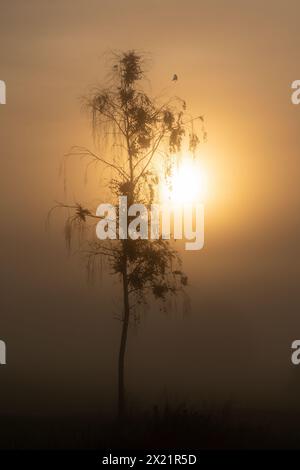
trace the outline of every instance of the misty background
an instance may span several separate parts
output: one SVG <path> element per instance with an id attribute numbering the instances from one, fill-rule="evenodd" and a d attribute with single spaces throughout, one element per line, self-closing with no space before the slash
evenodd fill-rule
<path id="1" fill-rule="evenodd" d="M 89 121 L 81 109 L 80 97 L 106 79 L 106 51 L 135 49 L 149 53 L 149 77 L 153 94 L 159 94 L 163 88 L 185 99 L 191 114 L 205 114 L 208 142 L 203 153 L 208 167 L 209 185 L 205 221 L 205 248 L 198 252 L 182 252 L 185 271 L 189 277 L 190 314 L 184 316 L 179 308 L 167 314 L 161 312 L 159 303 L 153 303 L 142 317 L 139 327 L 130 327 L 126 371 L 130 403 L 141 407 L 167 401 L 186 402 L 196 407 L 206 403 L 232 402 L 235 406 L 260 409 L 297 409 L 300 384 L 300 368 L 290 365 L 291 343 L 300 336 L 299 303 L 299 234 L 300 108 L 291 104 L 291 83 L 299 77 L 299 3 L 293 0 L 240 2 L 236 1 L 119 1 L 113 0 L 13 1 L 0 0 L 0 78 L 7 84 L 7 104 L 0 109 L 1 193 L 1 293 L 0 338 L 7 342 L 7 365 L 0 368 L 0 412 L 19 414 L 113 411 L 116 398 L 117 362 L 121 325 L 114 317 L 121 309 L 121 291 L 117 281 L 104 275 L 92 285 L 87 283 L 84 265 L 77 256 L 68 256 L 63 241 L 63 214 L 54 216 L 49 230 L 45 229 L 47 213 L 56 201 L 88 201 L 95 196 L 84 183 L 84 163 L 69 171 L 67 196 L 58 170 L 64 154 L 75 144 L 94 148 Z M 170 82 L 174 72 L 179 76 L 177 84 Z"/>

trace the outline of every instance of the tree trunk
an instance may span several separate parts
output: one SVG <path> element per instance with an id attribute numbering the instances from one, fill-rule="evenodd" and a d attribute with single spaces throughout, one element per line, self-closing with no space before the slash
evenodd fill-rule
<path id="1" fill-rule="evenodd" d="M 125 263 L 125 268 L 123 274 L 123 292 L 124 312 L 121 338 L 119 354 L 118 373 L 118 418 L 124 418 L 126 411 L 126 400 L 125 393 L 124 372 L 125 354 L 126 350 L 127 336 L 129 320 L 129 295 L 128 290 L 127 267 L 127 260 Z"/>
<path id="2" fill-rule="evenodd" d="M 126 414 L 126 399 L 124 375 L 125 358 L 130 309 L 129 304 L 128 280 L 127 273 L 127 251 L 128 247 L 127 240 L 123 240 L 124 261 L 123 276 L 123 298 L 124 310 L 122 331 L 119 354 L 118 373 L 118 416 L 120 420 L 124 418 Z M 131 185 L 129 193 L 127 196 L 129 206 L 134 202 L 134 194 L 133 183 L 134 179 L 133 168 L 133 164 L 131 152 L 130 141 L 128 130 L 128 121 L 127 124 L 126 136 L 128 157 L 130 172 L 130 181 Z M 126 115 L 128 115 L 128 110 L 126 110 Z"/>

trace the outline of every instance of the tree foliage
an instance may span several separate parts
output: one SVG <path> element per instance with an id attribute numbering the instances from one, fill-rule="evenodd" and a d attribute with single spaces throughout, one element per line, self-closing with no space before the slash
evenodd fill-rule
<path id="1" fill-rule="evenodd" d="M 186 102 L 177 97 L 172 97 L 162 104 L 158 99 L 150 97 L 144 90 L 143 84 L 145 77 L 145 63 L 142 55 L 133 50 L 114 54 L 111 66 L 111 79 L 108 86 L 92 90 L 91 94 L 85 99 L 85 105 L 91 116 L 93 130 L 97 141 L 101 143 L 110 141 L 111 145 L 106 147 L 107 155 L 94 152 L 84 147 L 73 147 L 67 157 L 78 155 L 89 159 L 89 164 L 98 163 L 112 171 L 109 187 L 112 200 L 117 203 L 119 196 L 127 196 L 128 204 L 141 203 L 149 207 L 158 199 L 158 187 L 161 179 L 168 176 L 181 148 L 184 136 L 189 136 L 189 150 L 195 153 L 201 139 L 194 130 L 194 124 L 197 119 L 203 124 L 203 117 L 191 118 L 186 112 Z M 105 257 L 111 273 L 121 276 L 126 275 L 131 308 L 146 302 L 149 294 L 162 300 L 181 291 L 187 284 L 187 278 L 182 271 L 180 258 L 170 242 L 161 238 L 157 240 L 99 240 L 95 238 L 88 241 L 88 247 L 84 250 L 88 259 L 88 266 L 91 271 L 98 257 Z M 97 218 L 93 209 L 78 204 L 74 205 L 58 204 L 72 210 L 72 215 L 67 219 L 65 232 L 67 241 L 70 246 L 73 228 L 82 228 L 91 219 L 95 224 Z M 205 139 L 204 131 L 201 137 Z"/>

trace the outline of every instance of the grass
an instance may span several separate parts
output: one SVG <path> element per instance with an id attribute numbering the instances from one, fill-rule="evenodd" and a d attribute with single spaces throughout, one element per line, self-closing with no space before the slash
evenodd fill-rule
<path id="1" fill-rule="evenodd" d="M 145 412 L 131 412 L 126 420 L 121 423 L 115 420 L 98 415 L 58 416 L 45 417 L 39 416 L 1 416 L 0 449 L 102 449 L 106 448 L 117 449 L 223 449 L 259 449 L 282 448 L 300 448 L 299 433 L 296 426 L 300 416 L 284 414 L 234 410 L 229 405 L 216 409 L 192 410 L 183 404 L 177 407 L 165 406 L 160 408 L 156 406 Z"/>

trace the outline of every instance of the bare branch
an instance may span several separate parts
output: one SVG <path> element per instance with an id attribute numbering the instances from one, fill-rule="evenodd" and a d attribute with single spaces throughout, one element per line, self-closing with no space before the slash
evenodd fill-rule
<path id="1" fill-rule="evenodd" d="M 124 178 L 128 179 L 128 176 L 126 172 L 121 168 L 110 162 L 106 160 L 102 157 L 91 151 L 85 147 L 77 146 L 73 146 L 70 152 L 64 155 L 67 157 L 74 156 L 78 156 L 89 157 L 94 159 L 110 167 L 116 171 Z"/>
<path id="2" fill-rule="evenodd" d="M 165 134 L 162 132 L 160 136 L 157 140 L 153 147 L 149 158 L 147 162 L 142 170 L 138 176 L 135 180 L 135 183 L 137 183 L 144 173 L 151 162 L 155 153 L 159 146 Z"/>

